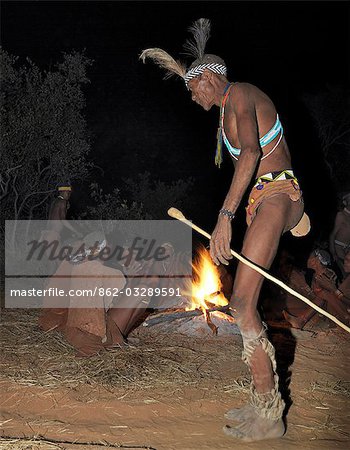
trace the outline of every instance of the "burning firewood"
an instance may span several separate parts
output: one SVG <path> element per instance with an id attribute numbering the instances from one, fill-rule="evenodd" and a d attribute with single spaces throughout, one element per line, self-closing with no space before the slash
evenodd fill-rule
<path id="1" fill-rule="evenodd" d="M 218 269 L 211 260 L 210 255 L 207 249 L 203 248 L 198 251 L 198 256 L 195 260 L 192 266 L 195 277 L 195 281 L 192 284 L 191 306 L 185 309 L 190 310 L 202 310 L 206 321 L 213 334 L 217 336 L 218 328 L 213 323 L 210 316 L 210 311 L 221 310 L 222 307 L 228 305 L 228 302 L 221 290 L 222 286 Z"/>
<path id="2" fill-rule="evenodd" d="M 186 293 L 182 293 L 189 299 L 190 304 L 187 305 L 184 313 L 183 309 L 176 309 L 164 310 L 152 316 L 152 324 L 160 323 L 164 320 L 166 315 L 170 321 L 170 319 L 178 320 L 199 317 L 202 313 L 206 323 L 214 335 L 218 335 L 218 329 L 220 325 L 214 324 L 210 314 L 215 312 L 228 314 L 232 323 L 234 323 L 232 317 L 228 312 L 228 301 L 222 291 L 222 285 L 218 269 L 211 260 L 209 252 L 204 247 L 198 251 L 198 256 L 192 265 L 195 277 L 188 289 Z"/>
<path id="3" fill-rule="evenodd" d="M 214 325 L 212 321 L 211 320 L 210 314 L 209 310 L 205 310 L 205 318 L 207 323 L 209 327 L 212 331 L 214 336 L 218 334 L 218 327 Z"/>

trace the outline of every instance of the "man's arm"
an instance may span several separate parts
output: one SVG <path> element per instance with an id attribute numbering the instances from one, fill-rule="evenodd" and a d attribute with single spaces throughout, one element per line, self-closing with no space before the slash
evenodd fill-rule
<path id="1" fill-rule="evenodd" d="M 227 195 L 224 202 L 223 207 L 235 213 L 239 205 L 246 190 L 250 183 L 261 155 L 261 151 L 259 143 L 258 127 L 256 115 L 255 104 L 249 93 L 247 88 L 241 86 L 235 95 L 234 102 L 231 100 L 230 106 L 235 114 L 237 127 L 237 133 L 241 148 L 241 152 L 237 163 L 232 181 Z M 217 224 L 212 236 L 210 249 L 211 257 L 216 264 L 222 263 L 227 264 L 226 260 L 233 258 L 230 252 L 231 230 L 231 224 L 229 218 L 223 215 L 219 215 Z"/>
<path id="2" fill-rule="evenodd" d="M 230 188 L 224 202 L 223 207 L 235 213 L 249 184 L 255 172 L 257 164 L 261 156 L 261 151 L 259 143 L 258 126 L 254 101 L 250 98 L 248 89 L 240 87 L 240 91 L 236 97 L 233 106 L 233 110 L 236 117 L 237 133 L 241 148 L 241 152 L 235 168 L 234 174 Z"/>

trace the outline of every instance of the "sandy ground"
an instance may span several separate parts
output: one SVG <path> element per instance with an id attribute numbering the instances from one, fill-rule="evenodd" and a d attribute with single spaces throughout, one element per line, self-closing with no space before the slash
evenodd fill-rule
<path id="1" fill-rule="evenodd" d="M 58 442 L 53 447 L 30 444 L 21 447 L 21 441 L 10 445 L 6 440 L 0 440 L 0 449 L 44 448 L 80 449 L 109 448 L 104 443 L 130 449 L 145 448 L 160 450 L 247 449 L 350 449 L 350 355 L 349 336 L 341 330 L 334 329 L 317 332 L 297 332 L 293 334 L 287 329 L 275 329 L 271 337 L 276 346 L 285 399 L 288 399 L 287 432 L 282 439 L 249 444 L 227 437 L 222 433 L 222 428 L 227 422 L 222 415 L 233 406 L 243 404 L 247 398 L 247 371 L 240 358 L 241 344 L 239 337 L 223 338 L 211 336 L 201 340 L 174 335 L 161 338 L 156 335 L 158 348 L 153 348 L 148 328 L 140 328 L 136 333 L 145 352 L 157 351 L 160 345 L 168 348 L 173 370 L 184 376 L 181 383 L 176 375 L 166 386 L 152 378 L 148 387 L 138 386 L 137 380 L 131 383 L 126 378 L 125 385 L 109 389 L 87 380 L 73 388 L 40 386 L 37 382 L 23 384 L 7 374 L 0 374 L 1 399 L 0 420 L 0 432 L 3 437 L 20 438 L 31 438 L 40 436 Z M 194 363 L 186 381 L 186 372 L 183 355 Z M 177 346 L 182 349 L 181 358 L 176 351 Z M 19 364 L 23 372 L 23 360 Z"/>

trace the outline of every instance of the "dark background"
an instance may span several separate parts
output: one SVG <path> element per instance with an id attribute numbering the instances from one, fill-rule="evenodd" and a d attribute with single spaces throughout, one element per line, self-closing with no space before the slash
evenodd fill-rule
<path id="1" fill-rule="evenodd" d="M 218 111 L 215 107 L 208 113 L 192 102 L 181 79 L 162 80 L 163 72 L 150 62 L 144 66 L 137 58 L 143 48 L 160 47 L 176 57 L 181 57 L 182 45 L 188 36 L 187 28 L 196 18 L 207 17 L 212 21 L 212 36 L 207 45 L 206 52 L 220 55 L 227 63 L 230 81 L 245 81 L 255 84 L 272 98 L 280 115 L 292 156 L 294 169 L 302 184 L 307 209 L 314 223 L 310 241 L 328 233 L 337 207 L 334 188 L 325 166 L 316 131 L 302 99 L 304 94 L 321 92 L 329 85 L 349 86 L 349 4 L 345 2 L 53 2 L 2 2 L 2 46 L 9 52 L 23 59 L 28 56 L 41 68 L 49 70 L 61 59 L 62 52 L 86 49 L 86 55 L 95 61 L 88 74 L 92 83 L 85 89 L 87 103 L 86 115 L 92 138 L 91 158 L 99 167 L 86 182 L 97 181 L 108 191 L 120 185 L 122 179 L 148 170 L 155 179 L 170 181 L 191 176 L 195 178 L 195 187 L 191 193 L 198 202 L 196 212 L 186 211 L 187 216 L 211 231 L 216 221 L 216 216 L 226 194 L 232 177 L 232 164 L 227 156 L 220 170 L 214 164 Z M 86 185 L 76 186 L 73 202 L 85 202 Z M 244 224 L 243 208 L 238 223 Z M 293 245 L 304 246 L 305 241 Z"/>

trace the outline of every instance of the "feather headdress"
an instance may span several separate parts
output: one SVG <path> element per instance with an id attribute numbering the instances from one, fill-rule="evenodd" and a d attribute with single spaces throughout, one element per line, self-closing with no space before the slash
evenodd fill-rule
<path id="1" fill-rule="evenodd" d="M 184 79 L 186 86 L 191 79 L 197 77 L 203 73 L 205 69 L 210 70 L 215 73 L 226 76 L 227 71 L 225 62 L 219 57 L 214 55 L 205 54 L 205 50 L 206 44 L 210 36 L 211 25 L 209 19 L 200 18 L 190 26 L 188 30 L 192 33 L 193 37 L 187 40 L 184 45 L 185 53 L 195 58 L 188 71 L 186 71 L 186 66 L 183 62 L 176 60 L 166 52 L 159 48 L 150 48 L 142 51 L 140 58 L 144 63 L 146 58 L 150 58 L 159 66 L 167 70 L 165 78 L 167 78 L 174 74 L 179 76 Z"/>
<path id="2" fill-rule="evenodd" d="M 227 76 L 227 70 L 225 62 L 218 56 L 210 54 L 205 54 L 205 49 L 207 42 L 210 37 L 211 25 L 209 19 L 200 18 L 191 25 L 188 30 L 194 36 L 186 41 L 184 45 L 185 54 L 192 56 L 195 60 L 186 71 L 185 64 L 172 58 L 167 52 L 159 48 L 150 48 L 142 51 L 140 58 L 144 63 L 146 58 L 150 58 L 159 66 L 167 70 L 165 78 L 175 74 L 184 79 L 187 88 L 190 80 L 200 76 L 205 70 L 209 70 L 217 74 Z M 217 144 L 217 149 L 215 159 L 215 163 L 220 167 L 222 160 L 222 134 L 220 125 L 218 133 Z"/>
<path id="3" fill-rule="evenodd" d="M 225 62 L 218 56 L 209 54 L 205 54 L 205 49 L 207 42 L 210 37 L 211 25 L 208 19 L 201 18 L 196 21 L 189 27 L 189 31 L 193 34 L 193 38 L 186 40 L 184 45 L 185 53 L 196 58 L 194 62 L 191 65 L 185 76 L 186 86 L 190 80 L 199 76 L 207 69 L 215 73 L 226 76 L 227 71 Z"/>
<path id="4" fill-rule="evenodd" d="M 145 59 L 148 58 L 152 59 L 156 64 L 162 68 L 166 69 L 165 79 L 170 77 L 175 74 L 179 76 L 184 79 L 186 74 L 186 68 L 185 64 L 180 61 L 177 61 L 166 52 L 159 48 L 148 48 L 150 49 L 143 50 L 139 58 L 145 63 Z"/>
<path id="5" fill-rule="evenodd" d="M 193 34 L 193 39 L 187 39 L 183 47 L 188 55 L 192 56 L 196 59 L 202 60 L 204 56 L 206 44 L 210 36 L 211 25 L 208 19 L 201 18 L 194 22 L 187 30 Z"/>

